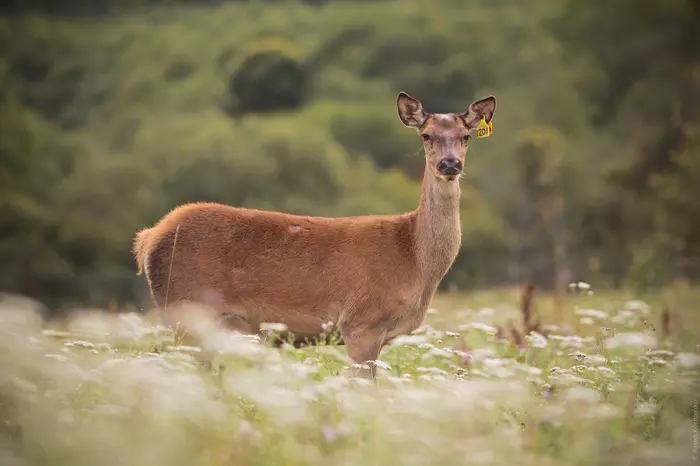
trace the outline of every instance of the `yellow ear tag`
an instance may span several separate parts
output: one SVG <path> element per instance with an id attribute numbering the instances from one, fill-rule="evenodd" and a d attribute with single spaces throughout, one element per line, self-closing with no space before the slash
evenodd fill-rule
<path id="1" fill-rule="evenodd" d="M 491 136 L 492 132 L 492 122 L 486 123 L 485 116 L 482 116 L 481 120 L 479 124 L 476 128 L 476 138 L 486 138 Z"/>

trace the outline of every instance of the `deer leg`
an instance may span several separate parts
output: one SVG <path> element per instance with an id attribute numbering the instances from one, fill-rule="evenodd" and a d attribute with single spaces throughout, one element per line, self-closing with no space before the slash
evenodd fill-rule
<path id="1" fill-rule="evenodd" d="M 373 329 L 365 329 L 360 330 L 355 330 L 347 332 L 341 332 L 342 337 L 347 347 L 350 358 L 358 364 L 368 365 L 369 368 L 354 369 L 350 372 L 356 376 L 374 379 L 376 376 L 376 367 L 373 363 L 379 356 L 382 348 L 386 332 Z"/>

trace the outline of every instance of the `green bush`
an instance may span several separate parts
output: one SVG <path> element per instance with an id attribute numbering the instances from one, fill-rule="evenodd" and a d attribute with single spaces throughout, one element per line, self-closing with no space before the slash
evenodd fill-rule
<path id="1" fill-rule="evenodd" d="M 247 55 L 229 80 L 229 91 L 232 98 L 235 103 L 232 109 L 238 113 L 255 112 L 261 112 L 293 109 L 301 106 L 307 99 L 310 74 L 309 67 L 300 59 L 291 54 L 283 48 L 269 47 Z"/>

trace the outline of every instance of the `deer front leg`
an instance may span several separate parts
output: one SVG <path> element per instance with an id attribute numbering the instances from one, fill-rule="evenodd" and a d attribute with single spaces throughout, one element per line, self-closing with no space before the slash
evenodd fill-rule
<path id="1" fill-rule="evenodd" d="M 386 332 L 375 328 L 363 328 L 346 331 L 341 331 L 341 335 L 348 350 L 349 357 L 357 364 L 367 364 L 370 368 L 356 369 L 352 370 L 353 375 L 361 377 L 374 379 L 376 376 L 376 368 L 374 364 L 367 362 L 377 360 L 383 346 Z"/>

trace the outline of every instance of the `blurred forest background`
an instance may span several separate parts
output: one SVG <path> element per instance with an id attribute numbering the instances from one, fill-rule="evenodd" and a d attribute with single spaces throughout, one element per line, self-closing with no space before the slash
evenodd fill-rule
<path id="1" fill-rule="evenodd" d="M 700 3 L 693 0 L 533 0 L 529 1 L 403 0 L 383 1 L 339 0 L 275 1 L 213 0 L 16 0 L 2 3 L 0 29 L 0 290 L 28 294 L 53 307 L 148 301 L 144 278 L 138 276 L 130 251 L 133 235 L 180 203 L 209 201 L 302 214 L 335 216 L 399 213 L 417 206 L 423 162 L 420 137 L 400 124 L 394 102 L 400 89 L 422 100 L 428 111 L 461 112 L 475 99 L 494 93 L 498 103 L 492 138 L 472 141 L 463 186 L 463 249 L 442 287 L 465 290 L 532 281 L 546 287 L 581 279 L 600 287 L 654 288 L 678 281 L 697 283 L 700 265 Z"/>

